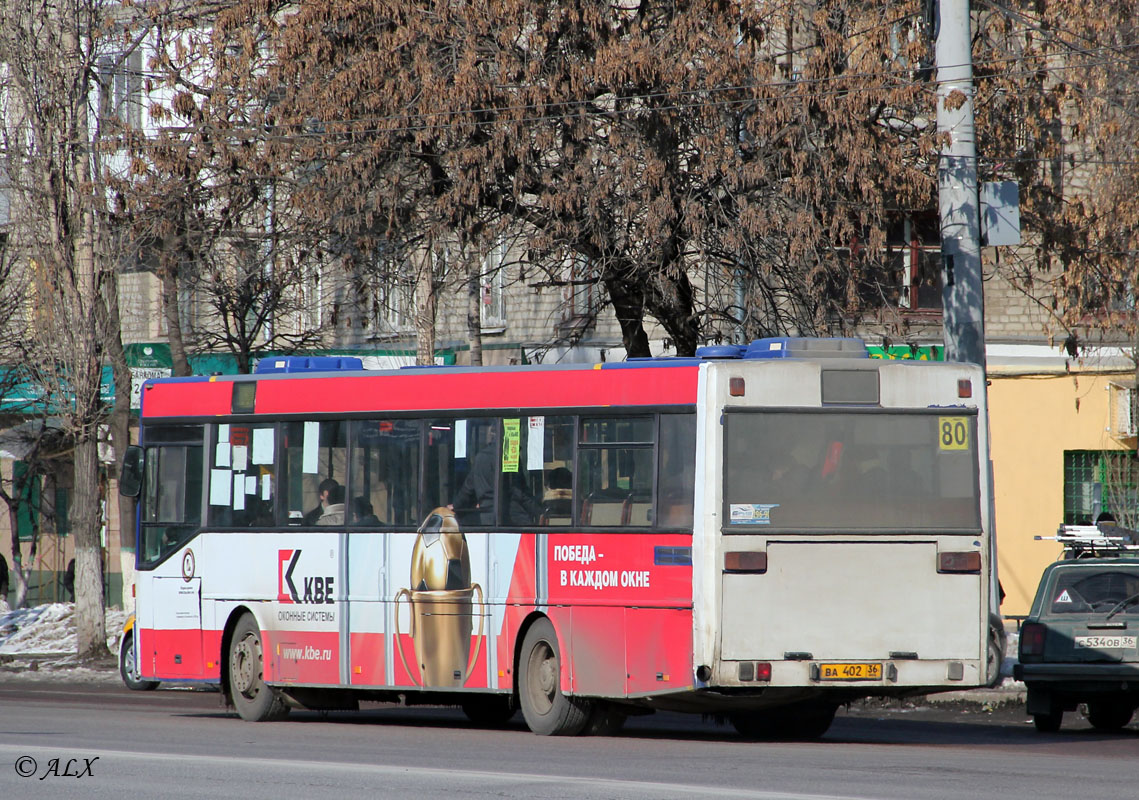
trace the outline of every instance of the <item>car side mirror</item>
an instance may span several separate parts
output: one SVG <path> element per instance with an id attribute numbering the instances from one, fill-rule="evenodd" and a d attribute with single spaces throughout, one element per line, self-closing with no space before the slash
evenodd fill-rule
<path id="1" fill-rule="evenodd" d="M 130 445 L 125 452 L 119 483 L 119 491 L 121 495 L 131 497 L 138 497 L 141 490 L 143 466 L 143 450 L 140 446 Z"/>

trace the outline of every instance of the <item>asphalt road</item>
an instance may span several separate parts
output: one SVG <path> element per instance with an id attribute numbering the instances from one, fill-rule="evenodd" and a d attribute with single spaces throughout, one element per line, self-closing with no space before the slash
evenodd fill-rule
<path id="1" fill-rule="evenodd" d="M 440 797 L 615 798 L 1033 798 L 1133 798 L 1139 795 L 1139 725 L 1115 735 L 1098 734 L 1071 714 L 1061 734 L 1039 735 L 1018 706 L 987 712 L 975 706 L 935 705 L 892 706 L 862 705 L 841 712 L 824 740 L 807 743 L 744 742 L 730 729 L 696 717 L 666 714 L 631 719 L 622 733 L 614 737 L 543 738 L 529 733 L 518 719 L 507 730 L 478 730 L 456 710 L 370 706 L 355 714 L 294 713 L 287 722 L 245 724 L 221 707 L 218 694 L 179 690 L 133 693 L 114 685 L 0 680 L 0 798 L 80 797 L 227 798 L 407 798 L 411 800 Z"/>

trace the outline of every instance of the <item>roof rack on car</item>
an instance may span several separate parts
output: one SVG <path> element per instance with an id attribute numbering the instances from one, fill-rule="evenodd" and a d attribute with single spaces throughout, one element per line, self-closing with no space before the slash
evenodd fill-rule
<path id="1" fill-rule="evenodd" d="M 1063 544 L 1066 559 L 1113 556 L 1122 555 L 1130 551 L 1139 551 L 1139 532 L 1110 523 L 1101 523 L 1097 525 L 1060 525 L 1055 536 L 1034 536 L 1035 540 L 1059 541 Z"/>

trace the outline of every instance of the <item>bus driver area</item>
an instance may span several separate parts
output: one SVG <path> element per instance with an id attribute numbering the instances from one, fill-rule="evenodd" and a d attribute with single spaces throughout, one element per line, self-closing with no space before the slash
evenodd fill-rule
<path id="1" fill-rule="evenodd" d="M 726 715 L 745 735 L 821 736 L 842 701 L 875 694 L 913 694 L 983 685 L 997 676 L 988 654 L 992 594 L 986 418 L 980 371 L 968 365 L 871 361 L 857 340 L 770 339 L 744 346 L 702 348 L 695 358 L 644 359 L 615 364 L 365 371 L 352 359 L 269 359 L 251 376 L 151 380 L 142 389 L 141 436 L 122 481 L 140 497 L 136 624 L 132 632 L 140 679 L 218 683 L 242 718 L 279 719 L 292 707 L 352 709 L 361 699 L 461 705 L 472 719 L 493 723 L 521 710 L 528 726 L 541 735 L 612 731 L 627 714 L 662 709 Z"/>

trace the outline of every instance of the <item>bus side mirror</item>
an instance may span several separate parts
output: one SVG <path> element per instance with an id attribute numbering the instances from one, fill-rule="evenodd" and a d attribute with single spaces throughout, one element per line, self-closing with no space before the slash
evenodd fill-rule
<path id="1" fill-rule="evenodd" d="M 142 478 L 143 450 L 140 446 L 131 445 L 126 450 L 119 482 L 119 490 L 121 495 L 131 497 L 138 497 L 141 489 Z"/>

